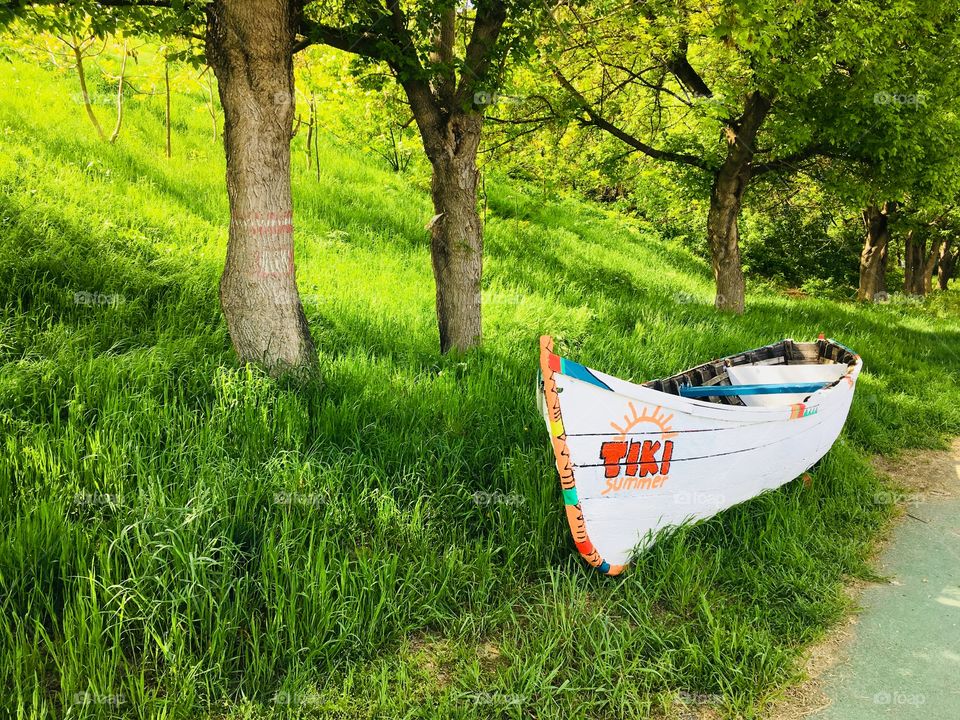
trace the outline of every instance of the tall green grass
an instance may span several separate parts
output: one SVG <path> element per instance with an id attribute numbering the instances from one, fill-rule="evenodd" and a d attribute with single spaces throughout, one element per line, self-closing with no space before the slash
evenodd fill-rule
<path id="1" fill-rule="evenodd" d="M 227 219 L 222 152 L 212 141 L 199 96 L 177 95 L 174 158 L 164 159 L 156 98 L 131 97 L 124 131 L 116 147 L 96 142 L 68 78 L 19 60 L 0 69 L 0 691 L 3 713 L 21 717 L 318 717 L 597 718 L 678 714 L 687 705 L 711 705 L 730 716 L 754 716 L 795 674 L 800 651 L 846 611 L 842 581 L 871 575 L 864 559 L 892 510 L 866 456 L 907 447 L 935 447 L 960 430 L 960 303 L 954 292 L 920 303 L 869 307 L 756 293 L 742 318 L 715 315 L 707 264 L 659 237 L 657 229 L 497 179 L 496 168 L 487 168 L 484 348 L 457 359 L 438 356 L 425 221 L 432 215 L 423 174 L 395 175 L 361 152 L 325 136 L 319 178 L 295 155 L 298 279 L 319 353 L 320 373 L 306 385 L 272 379 L 235 361 L 217 304 L 216 283 L 224 256 Z M 538 335 L 555 334 L 565 355 L 626 378 L 646 379 L 787 336 L 810 338 L 823 331 L 857 349 L 867 365 L 845 433 L 806 485 L 794 482 L 659 543 L 623 579 L 607 579 L 579 562 L 568 538 L 551 453 L 534 401 Z"/>

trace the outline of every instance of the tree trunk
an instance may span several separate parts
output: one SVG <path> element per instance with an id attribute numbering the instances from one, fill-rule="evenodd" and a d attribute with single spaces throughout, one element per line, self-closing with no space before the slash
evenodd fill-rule
<path id="1" fill-rule="evenodd" d="M 905 270 L 904 293 L 909 295 L 924 296 L 932 290 L 932 278 L 939 260 L 942 239 L 938 237 L 934 239 L 929 250 L 927 250 L 926 235 L 925 231 L 910 230 L 905 240 Z"/>
<path id="2" fill-rule="evenodd" d="M 435 214 L 430 226 L 432 266 L 436 283 L 436 305 L 441 352 L 468 350 L 481 342 L 481 290 L 483 231 L 477 208 L 477 191 L 479 176 L 476 161 L 482 126 L 482 116 L 470 114 L 457 114 L 449 119 L 444 129 L 440 151 L 428 155 L 433 169 L 431 190 Z"/>
<path id="3" fill-rule="evenodd" d="M 313 93 L 311 92 L 309 104 L 309 115 L 308 132 L 306 140 L 306 154 L 308 162 L 308 169 L 312 168 L 312 150 L 314 130 L 316 119 L 315 97 Z"/>
<path id="4" fill-rule="evenodd" d="M 75 66 L 77 72 L 84 105 L 87 115 L 97 132 L 100 140 L 107 140 L 106 136 L 99 122 L 93 109 L 87 86 L 84 64 L 83 47 L 80 41 L 74 37 L 71 47 L 74 54 Z"/>
<path id="5" fill-rule="evenodd" d="M 464 351 L 481 344 L 481 285 L 483 242 L 483 228 L 477 209 L 478 172 L 476 158 L 481 136 L 483 117 L 478 111 L 452 111 L 440 105 L 427 84 L 417 78 L 403 83 L 432 171 L 431 191 L 435 214 L 427 226 L 431 234 L 431 257 L 436 286 L 436 307 L 441 352 Z"/>
<path id="6" fill-rule="evenodd" d="M 728 151 L 724 163 L 715 175 L 711 193 L 707 227 L 708 239 L 717 292 L 715 302 L 716 309 L 742 314 L 745 307 L 745 285 L 740 256 L 738 221 L 744 194 L 752 176 L 752 162 L 758 132 L 772 105 L 772 100 L 756 91 L 747 100 L 745 111 L 735 126 L 728 129 Z"/>
<path id="7" fill-rule="evenodd" d="M 216 108 L 214 97 L 214 92 L 212 76 L 212 70 L 209 70 L 209 65 L 207 70 L 205 72 L 207 80 L 208 104 L 208 109 L 211 117 L 213 142 L 216 142 L 218 138 L 218 126 Z"/>
<path id="8" fill-rule="evenodd" d="M 923 295 L 923 268 L 925 256 L 925 241 L 917 230 L 909 230 L 904 241 L 904 284 L 903 291 L 905 295 Z"/>
<path id="9" fill-rule="evenodd" d="M 293 4 L 282 0 L 217 0 L 207 8 L 207 54 L 216 75 L 224 118 L 227 187 L 231 218 L 226 262 L 220 285 L 220 299 L 234 348 L 240 360 L 261 363 L 273 374 L 309 366 L 314 362 L 314 347 L 298 293 L 295 278 L 290 167 L 290 143 L 294 110 L 292 51 L 296 18 L 292 14 Z"/>
<path id="10" fill-rule="evenodd" d="M 172 154 L 171 135 L 171 95 L 169 75 L 169 60 L 165 55 L 165 73 L 164 77 L 165 85 L 165 122 L 166 144 L 166 157 L 170 158 Z"/>
<path id="11" fill-rule="evenodd" d="M 118 81 L 118 85 L 116 107 L 116 122 L 113 131 L 108 141 L 112 144 L 116 142 L 119 136 L 121 129 L 123 117 L 123 93 L 127 55 L 127 42 L 125 39 L 123 49 L 123 53 Z"/>
<path id="12" fill-rule="evenodd" d="M 742 268 L 739 246 L 738 219 L 742 203 L 743 192 L 749 180 L 749 167 L 734 169 L 732 173 L 725 173 L 726 166 L 717 173 L 712 187 L 707 230 L 716 287 L 715 308 L 742 314 L 745 307 L 745 284 Z"/>
<path id="13" fill-rule="evenodd" d="M 927 253 L 922 270 L 922 291 L 925 296 L 932 291 L 932 279 L 938 264 L 940 255 L 940 251 L 943 241 L 941 237 L 937 237 L 932 243 L 929 253 Z"/>
<path id="14" fill-rule="evenodd" d="M 948 289 L 949 282 L 954 274 L 958 257 L 958 253 L 951 249 L 952 243 L 952 239 L 945 239 L 941 247 L 938 271 L 938 281 L 940 289 L 944 291 Z"/>
<path id="15" fill-rule="evenodd" d="M 881 207 L 870 205 L 863 211 L 862 216 L 866 230 L 864 248 L 861 254 L 860 265 L 860 281 L 857 296 L 859 301 L 878 301 L 886 289 L 885 275 L 886 271 L 887 247 L 889 240 L 889 217 L 895 209 L 896 203 L 888 202 Z"/>

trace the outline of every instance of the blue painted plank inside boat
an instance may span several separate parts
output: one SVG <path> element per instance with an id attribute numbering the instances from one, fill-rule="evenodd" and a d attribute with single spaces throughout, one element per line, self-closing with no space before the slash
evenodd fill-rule
<path id="1" fill-rule="evenodd" d="M 763 384 L 731 386 L 681 386 L 678 393 L 683 397 L 692 398 L 770 394 L 791 393 L 812 393 L 825 387 L 826 383 L 814 382 L 807 383 L 777 384 Z"/>

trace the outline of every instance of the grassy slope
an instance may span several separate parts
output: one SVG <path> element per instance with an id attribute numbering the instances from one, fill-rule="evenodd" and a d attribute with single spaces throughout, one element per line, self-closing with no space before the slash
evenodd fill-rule
<path id="1" fill-rule="evenodd" d="M 798 652 L 843 612 L 842 577 L 869 573 L 862 560 L 891 509 L 865 455 L 933 444 L 960 430 L 960 327 L 955 296 L 918 306 L 868 307 L 764 295 L 751 297 L 744 318 L 717 317 L 709 306 L 710 279 L 704 262 L 590 206 L 543 198 L 489 179 L 484 350 L 463 359 L 437 357 L 425 223 L 431 213 L 422 178 L 389 174 L 358 153 L 325 143 L 319 182 L 296 157 L 295 186 L 299 279 L 319 352 L 322 381 L 296 388 L 236 365 L 217 306 L 216 283 L 224 252 L 226 209 L 221 151 L 211 140 L 199 98 L 178 97 L 174 159 L 164 160 L 157 101 L 131 103 L 123 136 L 115 148 L 96 143 L 67 80 L 33 67 L 3 64 L 0 74 L 0 572 L 0 694 L 4 708 L 31 716 L 169 716 L 613 717 L 676 712 L 683 702 L 711 702 L 730 714 L 752 715 L 791 676 Z M 604 578 L 577 560 L 565 526 L 550 450 L 533 398 L 538 334 L 552 332 L 570 357 L 627 378 L 649 378 L 786 336 L 813 338 L 821 329 L 859 349 L 867 366 L 844 437 L 816 469 L 811 487 L 795 482 L 662 542 L 622 579 Z M 75 304 L 78 291 L 121 295 L 118 306 Z M 500 493 L 511 502 L 476 503 L 476 492 Z"/>

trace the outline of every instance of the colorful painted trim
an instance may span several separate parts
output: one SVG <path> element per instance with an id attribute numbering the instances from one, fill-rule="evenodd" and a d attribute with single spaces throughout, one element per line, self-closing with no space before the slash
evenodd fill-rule
<path id="1" fill-rule="evenodd" d="M 567 519 L 577 550 L 590 565 L 611 576 L 620 574 L 625 566 L 611 564 L 603 560 L 589 538 L 579 501 L 569 449 L 567 445 L 554 373 L 559 373 L 590 382 L 606 389 L 610 389 L 581 365 L 561 358 L 552 352 L 553 342 L 551 336 L 541 336 L 540 341 L 541 348 L 540 359 L 544 398 L 546 403 L 550 434 L 561 485 Z"/>
<path id="2" fill-rule="evenodd" d="M 606 390 L 612 391 L 610 387 L 599 379 L 586 367 L 574 361 L 558 357 L 559 365 L 558 372 L 573 378 L 584 381 Z"/>

